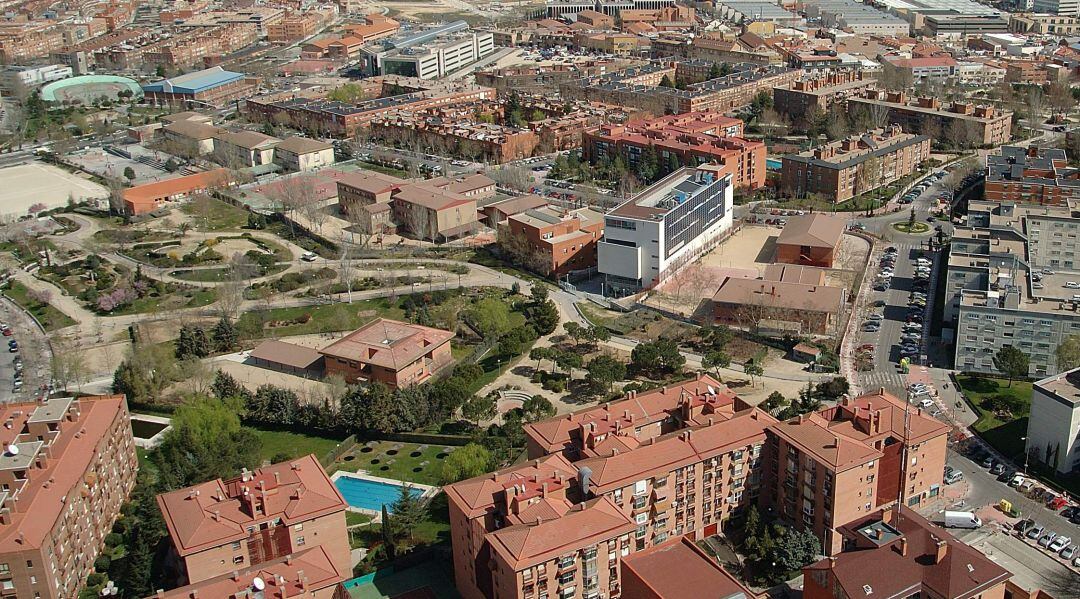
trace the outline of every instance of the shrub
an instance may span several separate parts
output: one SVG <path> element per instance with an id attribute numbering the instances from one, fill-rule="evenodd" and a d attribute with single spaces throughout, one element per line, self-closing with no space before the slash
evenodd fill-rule
<path id="1" fill-rule="evenodd" d="M 122 543 L 123 539 L 122 535 L 115 532 L 111 532 L 105 536 L 104 540 L 106 547 L 114 547 Z"/>
<path id="2" fill-rule="evenodd" d="M 94 562 L 94 567 L 96 571 L 101 572 L 106 572 L 111 564 L 111 559 L 109 556 L 102 554 L 97 557 Z"/>
<path id="3" fill-rule="evenodd" d="M 96 587 L 104 584 L 107 579 L 105 574 L 97 572 L 94 572 L 87 576 L 87 587 Z"/>

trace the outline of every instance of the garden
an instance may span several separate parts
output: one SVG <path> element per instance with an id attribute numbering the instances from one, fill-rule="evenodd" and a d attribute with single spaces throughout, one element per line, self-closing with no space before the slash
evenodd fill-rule
<path id="1" fill-rule="evenodd" d="M 439 485 L 441 481 L 441 467 L 444 460 L 459 447 L 440 444 L 421 444 L 401 442 L 372 440 L 355 446 L 341 455 L 328 466 L 329 473 L 340 470 L 351 472 L 363 471 L 375 476 L 429 485 Z"/>
<path id="2" fill-rule="evenodd" d="M 1010 384 L 1004 379 L 967 375 L 956 376 L 956 381 L 969 404 L 978 415 L 978 419 L 972 427 L 985 441 L 1009 458 L 1024 455 L 1024 443 L 1022 439 L 1027 433 L 1027 425 L 1032 393 L 1032 383 L 1022 381 L 1014 381 Z"/>
<path id="3" fill-rule="evenodd" d="M 51 303 L 51 292 L 44 290 L 30 290 L 21 283 L 11 280 L 4 293 L 9 298 L 32 314 L 47 332 L 76 324 L 76 321 L 56 308 Z"/>

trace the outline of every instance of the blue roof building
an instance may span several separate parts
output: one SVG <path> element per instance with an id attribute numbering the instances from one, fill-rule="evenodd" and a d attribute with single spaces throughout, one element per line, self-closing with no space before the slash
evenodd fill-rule
<path id="1" fill-rule="evenodd" d="M 186 74 L 148 84 L 143 86 L 144 92 L 150 92 L 184 94 L 189 94 L 193 95 L 244 79 L 245 75 L 241 73 L 227 71 L 220 67 L 215 67 L 208 69 Z"/>

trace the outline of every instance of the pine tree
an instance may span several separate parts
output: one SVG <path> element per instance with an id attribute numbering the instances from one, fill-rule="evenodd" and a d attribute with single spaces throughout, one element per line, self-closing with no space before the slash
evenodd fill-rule
<path id="1" fill-rule="evenodd" d="M 202 327 L 194 327 L 192 334 L 193 347 L 194 351 L 194 356 L 200 358 L 206 358 L 211 352 L 211 344 L 208 336 Z"/>
<path id="2" fill-rule="evenodd" d="M 230 351 L 237 345 L 239 336 L 236 326 L 231 321 L 227 316 L 222 316 L 215 326 L 212 332 L 214 349 L 219 352 L 226 352 Z"/>
<path id="3" fill-rule="evenodd" d="M 395 538 L 393 532 L 393 525 L 390 519 L 386 505 L 382 505 L 381 522 L 381 529 L 387 560 L 393 560 L 395 555 Z"/>

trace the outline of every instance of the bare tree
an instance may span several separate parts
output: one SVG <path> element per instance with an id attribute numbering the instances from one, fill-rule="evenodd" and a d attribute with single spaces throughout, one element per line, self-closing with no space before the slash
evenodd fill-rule
<path id="1" fill-rule="evenodd" d="M 346 289 L 347 293 L 348 303 L 352 303 L 352 292 L 355 278 L 353 264 L 353 244 L 346 239 L 347 233 L 342 230 L 339 240 L 339 245 L 341 249 L 340 259 L 338 263 L 338 271 L 339 281 Z"/>

